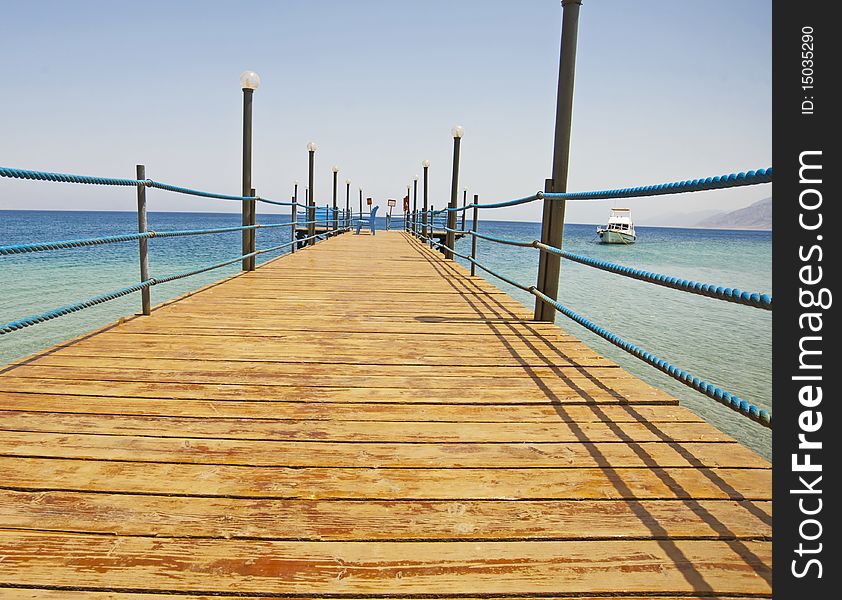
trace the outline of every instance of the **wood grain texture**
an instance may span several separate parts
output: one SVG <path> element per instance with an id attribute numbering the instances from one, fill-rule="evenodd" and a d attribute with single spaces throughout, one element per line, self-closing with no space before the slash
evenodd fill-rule
<path id="1" fill-rule="evenodd" d="M 771 470 L 769 464 L 677 403 L 667 394 L 634 377 L 552 324 L 531 322 L 531 312 L 498 289 L 397 231 L 374 235 L 341 235 L 157 307 L 151 317 L 133 317 L 0 369 L 0 598 L 120 600 L 342 596 L 530 598 L 556 596 L 678 599 L 764 597 L 771 595 Z M 371 277 L 345 277 L 364 264 Z"/>

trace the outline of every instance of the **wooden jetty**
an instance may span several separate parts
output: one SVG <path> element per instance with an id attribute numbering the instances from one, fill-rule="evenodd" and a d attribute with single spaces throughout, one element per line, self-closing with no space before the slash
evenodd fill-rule
<path id="1" fill-rule="evenodd" d="M 0 598 L 99 599 L 329 597 L 468 597 L 683 598 L 754 598 L 771 596 L 771 469 L 767 462 L 679 405 L 671 396 L 638 380 L 555 325 L 532 321 L 530 312 L 501 291 L 398 230 L 374 235 L 340 235 L 156 308 L 149 317 L 133 317 L 0 369 Z"/>

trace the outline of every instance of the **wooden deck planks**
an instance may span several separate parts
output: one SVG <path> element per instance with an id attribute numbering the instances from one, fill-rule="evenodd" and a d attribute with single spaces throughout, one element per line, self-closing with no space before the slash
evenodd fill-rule
<path id="1" fill-rule="evenodd" d="M 149 318 L 135 317 L 0 369 L 0 598 L 127 599 L 225 597 L 415 595 L 434 597 L 484 595 L 657 597 L 755 597 L 771 595 L 771 472 L 768 463 L 678 405 L 669 395 L 638 380 L 552 324 L 530 322 L 530 312 L 493 286 L 396 231 L 369 236 L 343 235 L 157 308 Z M 368 277 L 352 277 L 364 266 Z"/>

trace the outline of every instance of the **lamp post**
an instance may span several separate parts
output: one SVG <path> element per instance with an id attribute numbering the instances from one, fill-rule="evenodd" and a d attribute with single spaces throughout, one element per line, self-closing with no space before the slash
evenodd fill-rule
<path id="1" fill-rule="evenodd" d="M 253 94 L 260 84 L 260 77 L 254 71 L 244 71 L 240 76 L 240 83 L 243 94 L 243 136 L 242 167 L 242 196 L 247 197 L 251 195 L 252 183 L 252 108 Z M 255 224 L 255 200 L 244 200 L 242 204 L 242 223 L 243 227 Z M 242 256 L 254 252 L 255 238 L 254 229 L 243 229 L 242 234 Z M 254 257 L 242 259 L 242 271 L 252 271 L 255 267 Z"/>
<path id="2" fill-rule="evenodd" d="M 359 188 L 359 218 L 362 218 L 363 212 L 363 192 L 362 188 Z"/>
<path id="3" fill-rule="evenodd" d="M 332 227 L 334 231 L 334 236 L 338 230 L 337 199 L 337 182 L 339 167 L 335 165 L 332 167 L 333 177 L 333 194 L 332 198 L 333 202 L 333 208 Z"/>
<path id="4" fill-rule="evenodd" d="M 309 157 L 308 166 L 308 197 L 307 210 L 308 232 L 308 245 L 315 245 L 315 241 L 316 225 L 315 221 L 316 215 L 314 195 L 314 157 L 317 146 L 314 142 L 308 142 L 307 147 Z"/>
<path id="5" fill-rule="evenodd" d="M 345 220 L 345 227 L 350 227 L 350 199 L 349 201 L 350 193 L 350 189 L 351 179 L 345 179 L 346 187 L 346 197 Z"/>
<path id="6" fill-rule="evenodd" d="M 422 224 L 422 229 L 424 237 L 430 237 L 427 228 L 428 195 L 428 169 L 430 164 L 429 160 L 426 159 L 422 161 L 423 173 L 423 201 Z"/>
<path id="7" fill-rule="evenodd" d="M 449 206 L 450 210 L 447 213 L 447 224 L 448 232 L 446 230 L 444 255 L 446 259 L 453 259 L 453 251 L 455 244 L 455 238 L 456 220 L 456 215 L 458 188 L 458 178 L 461 140 L 464 134 L 464 127 L 457 125 L 450 129 L 454 140 L 451 194 Z"/>
<path id="8" fill-rule="evenodd" d="M 461 222 L 460 229 L 464 231 L 465 230 L 466 214 L 467 189 L 463 189 L 463 200 L 462 207 Z"/>

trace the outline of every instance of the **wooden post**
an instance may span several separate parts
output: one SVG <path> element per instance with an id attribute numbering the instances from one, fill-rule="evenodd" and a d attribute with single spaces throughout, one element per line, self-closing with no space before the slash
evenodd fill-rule
<path id="1" fill-rule="evenodd" d="M 144 183 L 137 184 L 137 207 L 138 233 L 147 233 L 146 186 Z M 140 278 L 141 282 L 149 280 L 148 263 L 148 238 L 141 238 L 139 242 Z M 142 306 L 142 314 L 147 316 L 151 314 L 151 296 L 149 287 L 145 287 L 141 290 Z M 136 165 L 136 177 L 138 181 L 146 181 L 145 165 Z"/>
<path id="2" fill-rule="evenodd" d="M 296 197 L 294 194 L 292 198 L 291 215 L 291 226 L 290 224 L 291 232 L 291 251 L 293 254 L 296 250 L 297 242 L 296 230 L 297 226 L 297 204 Z"/>
<path id="3" fill-rule="evenodd" d="M 581 0 L 562 0 L 563 11 L 554 144 L 552 179 L 548 181 L 545 191 L 560 193 L 566 192 L 567 185 L 574 81 L 579 11 Z M 563 232 L 565 213 L 565 200 L 544 200 L 541 242 L 561 249 L 563 241 Z M 552 299 L 557 299 L 561 258 L 557 255 L 541 251 L 539 259 L 538 278 L 536 288 Z M 551 322 L 555 321 L 555 308 L 536 298 L 534 314 L 535 320 Z"/>
<path id="4" fill-rule="evenodd" d="M 474 194 L 473 198 L 472 221 L 472 231 L 476 234 L 478 225 L 478 209 L 476 205 L 478 204 L 478 195 Z M 472 234 L 471 253 L 471 258 L 476 261 L 477 247 L 477 237 Z M 472 261 L 471 266 L 471 276 L 476 276 L 476 266 Z M 464 220 L 462 228 L 464 229 Z"/>

